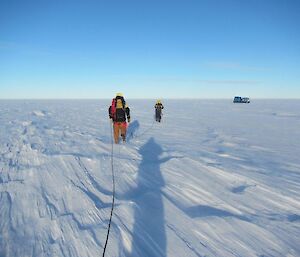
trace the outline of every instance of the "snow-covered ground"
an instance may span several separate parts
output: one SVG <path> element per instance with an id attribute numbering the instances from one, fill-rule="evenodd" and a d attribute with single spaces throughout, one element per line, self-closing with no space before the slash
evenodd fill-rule
<path id="1" fill-rule="evenodd" d="M 114 145 L 114 169 L 116 177 L 116 202 L 106 256 L 121 256 L 144 257 L 168 256 L 173 257 L 192 256 L 300 256 L 300 100 L 255 100 L 250 104 L 234 104 L 229 100 L 164 100 L 165 109 L 162 123 L 153 123 L 153 100 L 128 100 L 132 118 L 126 144 Z M 87 256 L 102 256 L 112 200 L 111 155 L 111 126 L 106 112 L 111 100 L 89 101 L 85 100 L 51 101 L 12 101 L 0 100 L 0 257 Z"/>

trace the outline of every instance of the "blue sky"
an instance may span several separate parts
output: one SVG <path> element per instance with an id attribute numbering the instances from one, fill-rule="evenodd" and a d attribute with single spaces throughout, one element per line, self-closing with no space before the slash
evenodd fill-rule
<path id="1" fill-rule="evenodd" d="M 230 98 L 236 95 L 249 96 L 253 98 L 300 98 L 300 0 L 199 0 L 195 1 L 185 0 L 141 0 L 137 1 L 125 0 L 72 1 L 42 0 L 30 1 L 0 0 L 0 98 L 110 98 L 117 92 L 123 92 L 127 98 Z"/>

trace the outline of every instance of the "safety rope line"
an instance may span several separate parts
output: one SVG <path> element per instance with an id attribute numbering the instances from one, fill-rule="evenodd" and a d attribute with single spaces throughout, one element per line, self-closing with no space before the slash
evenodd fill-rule
<path id="1" fill-rule="evenodd" d="M 150 126 L 140 133 L 136 135 L 132 134 L 131 138 L 134 139 L 138 138 L 142 136 L 152 129 L 155 123 L 155 120 L 153 120 L 152 124 L 150 125 L 152 126 Z"/>
<path id="2" fill-rule="evenodd" d="M 115 199 L 115 181 L 114 168 L 114 164 L 113 160 L 114 156 L 114 149 L 113 134 L 112 130 L 113 130 L 111 121 L 108 122 L 110 122 L 111 138 L 111 163 L 112 181 L 113 188 L 112 197 L 112 205 L 111 210 L 108 227 L 107 232 L 107 234 L 102 257 L 106 256 L 105 255 L 107 244 L 108 242 L 111 225 L 112 218 L 113 214 Z"/>
<path id="3" fill-rule="evenodd" d="M 110 215 L 109 222 L 108 226 L 106 239 L 103 251 L 102 257 L 105 257 L 106 249 L 108 242 L 111 225 L 112 218 L 114 209 L 115 199 L 115 182 L 114 165 L 114 161 L 113 163 L 114 155 L 114 146 L 113 135 L 113 131 L 112 122 L 110 121 L 111 141 L 111 164 L 112 182 L 113 189 L 112 192 L 112 204 L 111 211 Z M 153 128 L 154 124 L 155 124 L 155 120 L 153 120 L 153 122 L 149 128 L 148 128 L 140 134 L 133 137 L 133 138 L 137 138 L 142 136 L 143 135 Z"/>

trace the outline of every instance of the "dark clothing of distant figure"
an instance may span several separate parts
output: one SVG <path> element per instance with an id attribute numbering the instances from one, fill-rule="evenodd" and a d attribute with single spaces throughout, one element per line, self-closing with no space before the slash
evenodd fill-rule
<path id="1" fill-rule="evenodd" d="M 161 122 L 162 110 L 163 108 L 164 110 L 164 106 L 160 103 L 156 103 L 155 106 L 155 118 L 157 122 Z"/>

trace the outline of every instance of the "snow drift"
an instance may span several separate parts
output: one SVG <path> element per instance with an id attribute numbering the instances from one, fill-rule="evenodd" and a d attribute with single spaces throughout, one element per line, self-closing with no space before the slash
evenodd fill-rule
<path id="1" fill-rule="evenodd" d="M 116 179 L 116 202 L 106 256 L 300 256 L 300 129 L 300 100 L 253 101 L 248 105 L 236 105 L 228 100 L 169 100 L 164 102 L 165 109 L 161 124 L 153 122 L 154 100 L 128 100 L 131 110 L 132 122 L 128 131 L 127 143 L 114 146 L 114 163 Z M 8 101 L 0 100 L 0 256 L 73 256 L 101 256 L 105 240 L 112 199 L 111 160 L 111 125 L 106 112 L 111 100 L 91 101 L 84 100 L 54 101 Z"/>

